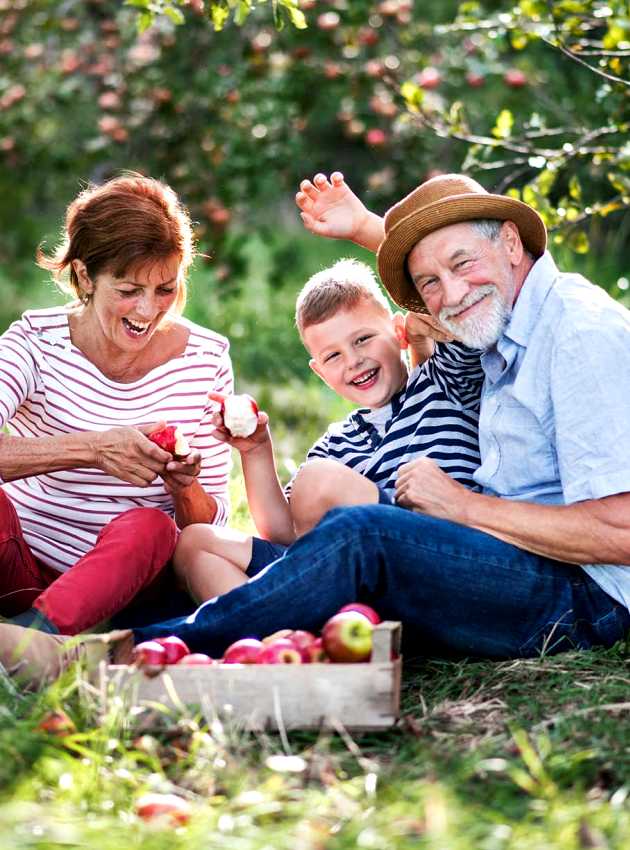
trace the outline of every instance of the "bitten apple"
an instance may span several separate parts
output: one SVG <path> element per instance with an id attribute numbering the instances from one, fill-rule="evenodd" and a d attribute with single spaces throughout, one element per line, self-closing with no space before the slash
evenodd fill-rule
<path id="1" fill-rule="evenodd" d="M 166 664 L 177 664 L 182 658 L 191 652 L 185 642 L 180 638 L 174 635 L 161 638 L 156 638 L 154 641 L 164 647 L 166 654 Z"/>
<path id="2" fill-rule="evenodd" d="M 149 434 L 148 438 L 166 451 L 172 454 L 175 459 L 181 461 L 187 457 L 191 450 L 189 445 L 179 425 L 167 425 L 162 428 L 156 430 Z"/>
<path id="3" fill-rule="evenodd" d="M 221 405 L 221 410 L 225 427 L 233 437 L 245 438 L 251 436 L 257 428 L 258 422 L 258 406 L 254 399 L 246 393 L 226 396 Z"/>
<path id="4" fill-rule="evenodd" d="M 265 646 L 261 641 L 253 638 L 244 638 L 236 641 L 227 648 L 222 659 L 224 663 L 231 663 L 252 664 L 257 663 L 258 656 Z"/>
<path id="5" fill-rule="evenodd" d="M 379 614 L 371 607 L 362 603 L 354 602 L 343 606 L 338 613 L 342 613 L 348 611 L 354 611 L 362 614 L 374 625 L 378 625 L 381 621 Z"/>
<path id="6" fill-rule="evenodd" d="M 146 821 L 161 819 L 174 826 L 186 824 L 191 816 L 191 806 L 186 800 L 174 794 L 148 793 L 137 799 L 135 806 L 137 815 Z"/>
<path id="7" fill-rule="evenodd" d="M 370 658 L 372 647 L 372 639 L 373 625 L 364 614 L 353 611 L 346 611 L 335 615 L 326 622 L 322 631 L 322 638 L 324 649 L 333 662 L 343 662 L 350 663 L 366 661 Z"/>

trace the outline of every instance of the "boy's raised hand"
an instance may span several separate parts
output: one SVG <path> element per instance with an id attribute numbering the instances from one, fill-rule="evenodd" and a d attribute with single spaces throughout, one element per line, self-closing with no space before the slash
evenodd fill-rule
<path id="1" fill-rule="evenodd" d="M 227 443 L 241 453 L 245 454 L 263 446 L 271 441 L 270 433 L 268 428 L 269 418 L 267 414 L 261 411 L 258 412 L 258 422 L 255 432 L 248 437 L 234 437 L 225 426 L 220 409 L 213 413 L 211 421 L 215 428 L 213 436 L 220 441 Z M 222 393 L 209 392 L 207 397 L 221 405 L 225 397 Z"/>
<path id="2" fill-rule="evenodd" d="M 331 238 L 360 241 L 362 232 L 372 215 L 345 182 L 341 172 L 333 172 L 329 178 L 319 172 L 312 181 L 305 179 L 301 181 L 299 190 L 295 197 L 305 227 L 314 234 Z"/>

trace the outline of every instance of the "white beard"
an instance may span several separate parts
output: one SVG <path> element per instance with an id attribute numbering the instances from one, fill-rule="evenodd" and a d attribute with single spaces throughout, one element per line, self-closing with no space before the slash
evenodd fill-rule
<path id="1" fill-rule="evenodd" d="M 493 284 L 489 284 L 479 287 L 468 293 L 456 307 L 443 307 L 438 316 L 440 323 L 468 348 L 487 350 L 493 346 L 501 336 L 509 320 L 511 311 Z M 482 299 L 484 303 L 473 315 L 460 321 L 452 321 L 451 317 L 455 316 Z"/>

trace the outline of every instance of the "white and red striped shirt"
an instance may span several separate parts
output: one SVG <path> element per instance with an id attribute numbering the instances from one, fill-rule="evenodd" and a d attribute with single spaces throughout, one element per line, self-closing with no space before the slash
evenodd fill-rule
<path id="1" fill-rule="evenodd" d="M 45 437 L 85 431 L 97 431 L 164 420 L 180 424 L 191 447 L 203 454 L 199 480 L 202 487 L 218 501 L 216 524 L 224 525 L 228 515 L 228 480 L 231 460 L 229 446 L 212 437 L 210 390 L 225 393 L 233 392 L 233 378 L 227 338 L 180 318 L 190 332 L 185 351 L 132 383 L 119 383 L 104 376 L 71 342 L 67 307 L 28 311 L 0 337 L 0 425 L 6 425 L 11 435 L 27 438 Z M 174 505 L 159 476 L 148 488 L 136 487 L 92 467 L 42 474 L 1 484 L 17 511 L 26 540 L 33 553 L 45 563 L 63 573 L 93 546 L 101 528 L 121 513 L 134 507 L 155 507 L 174 517 Z"/>

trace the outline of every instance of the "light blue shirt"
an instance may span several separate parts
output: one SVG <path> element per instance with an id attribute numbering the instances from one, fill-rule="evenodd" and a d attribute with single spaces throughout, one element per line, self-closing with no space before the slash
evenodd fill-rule
<path id="1" fill-rule="evenodd" d="M 481 464 L 473 477 L 485 493 L 503 498 L 546 504 L 568 504 L 630 491 L 630 312 L 580 275 L 560 273 L 548 252 L 535 263 L 521 289 L 507 327 L 497 344 L 481 357 L 485 374 L 479 428 Z M 630 566 L 597 564 L 583 567 L 604 591 L 630 609 Z"/>

